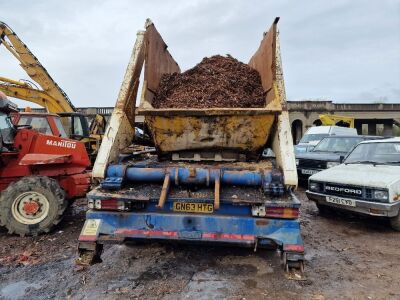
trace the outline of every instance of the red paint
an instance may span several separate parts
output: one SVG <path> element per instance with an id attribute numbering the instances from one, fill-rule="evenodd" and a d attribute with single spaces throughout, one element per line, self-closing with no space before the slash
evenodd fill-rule
<path id="1" fill-rule="evenodd" d="M 214 239 L 219 240 L 217 239 L 224 240 L 238 240 L 253 241 L 255 240 L 255 236 L 254 235 L 250 235 L 232 234 L 228 234 L 210 233 L 203 233 L 202 236 L 203 239 Z"/>
<path id="2" fill-rule="evenodd" d="M 178 235 L 179 234 L 175 231 L 170 231 L 150 230 L 140 230 L 122 229 L 117 229 L 114 233 L 114 234 L 119 235 L 135 235 L 152 236 L 152 237 L 156 236 L 173 237 L 177 237 Z"/>
<path id="3" fill-rule="evenodd" d="M 84 196 L 90 187 L 90 179 L 91 175 L 87 170 L 90 166 L 90 161 L 84 143 L 56 136 L 45 135 L 31 129 L 22 128 L 17 130 L 14 140 L 13 148 L 16 150 L 9 152 L 4 152 L 0 154 L 0 191 L 4 190 L 11 182 L 16 181 L 26 176 L 34 175 L 51 177 L 57 180 L 60 185 L 66 192 L 68 198 L 72 198 Z"/>
<path id="4" fill-rule="evenodd" d="M 28 202 L 23 205 L 23 209 L 26 213 L 27 214 L 33 215 L 33 214 L 37 213 L 40 207 L 38 203 L 34 201 L 29 201 L 31 202 Z"/>
<path id="5" fill-rule="evenodd" d="M 91 235 L 80 235 L 78 239 L 78 241 L 95 241 L 97 240 L 97 236 Z"/>
<path id="6" fill-rule="evenodd" d="M 142 235 L 148 237 L 169 237 L 178 238 L 178 232 L 174 231 L 147 230 L 122 229 L 118 229 L 113 233 L 116 235 L 135 235 L 133 236 Z M 202 233 L 202 239 L 225 240 L 233 240 L 252 241 L 256 240 L 254 235 L 229 234 L 227 233 Z"/>
<path id="7" fill-rule="evenodd" d="M 300 252 L 304 252 L 304 245 L 291 244 L 287 244 L 283 246 L 283 250 L 286 251 Z"/>
<path id="8" fill-rule="evenodd" d="M 32 154 L 27 154 L 23 157 L 19 163 L 19 165 L 31 165 L 50 164 L 59 164 L 68 163 L 70 160 L 72 156 L 71 154 L 40 154 L 34 153 Z"/>

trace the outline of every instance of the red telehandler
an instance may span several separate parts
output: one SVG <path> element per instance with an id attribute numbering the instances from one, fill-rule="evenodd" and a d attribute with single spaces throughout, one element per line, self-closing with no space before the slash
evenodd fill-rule
<path id="1" fill-rule="evenodd" d="M 66 138 L 52 135 L 47 135 L 33 129 L 29 126 L 15 126 L 11 119 L 11 114 L 18 112 L 17 106 L 6 98 L 5 94 L 0 92 L 0 220 L 0 224 L 8 229 L 9 233 L 13 233 L 21 235 L 37 235 L 44 232 L 49 232 L 53 226 L 59 223 L 70 200 L 74 198 L 85 196 L 90 186 L 91 173 L 87 171 L 90 166 L 90 161 L 84 143 Z"/>

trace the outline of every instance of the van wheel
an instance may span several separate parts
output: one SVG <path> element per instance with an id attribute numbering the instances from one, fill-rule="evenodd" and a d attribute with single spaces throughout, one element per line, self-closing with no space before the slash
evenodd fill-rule
<path id="1" fill-rule="evenodd" d="M 394 230 L 399 231 L 400 231 L 400 211 L 399 214 L 397 216 L 390 219 L 391 226 Z"/>
<path id="2" fill-rule="evenodd" d="M 23 236 L 27 235 L 31 236 L 35 236 L 41 233 L 48 232 L 61 221 L 68 202 L 65 198 L 65 192 L 54 179 L 42 176 L 28 176 L 10 184 L 1 194 L 0 201 L 0 224 L 6 227 L 11 235 L 14 233 Z"/>

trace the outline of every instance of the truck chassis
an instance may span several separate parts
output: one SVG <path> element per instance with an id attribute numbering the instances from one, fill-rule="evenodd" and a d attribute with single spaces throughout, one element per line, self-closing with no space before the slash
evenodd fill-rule
<path id="1" fill-rule="evenodd" d="M 103 243 L 119 243 L 129 240 L 144 240 L 148 239 L 221 244 L 229 244 L 254 248 L 273 248 L 281 250 L 284 267 L 287 271 L 291 268 L 304 270 L 304 247 L 300 232 L 298 217 L 300 202 L 291 190 L 283 191 L 283 185 L 278 183 L 271 175 L 272 171 L 260 171 L 202 166 L 179 167 L 158 165 L 149 167 L 141 162 L 133 166 L 116 165 L 108 168 L 108 176 L 101 186 L 87 194 L 90 209 L 86 217 L 86 222 L 79 238 L 79 264 L 89 264 L 99 259 Z"/>

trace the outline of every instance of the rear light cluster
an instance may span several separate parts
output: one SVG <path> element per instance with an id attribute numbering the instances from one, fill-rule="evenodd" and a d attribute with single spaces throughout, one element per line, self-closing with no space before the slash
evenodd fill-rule
<path id="1" fill-rule="evenodd" d="M 135 209 L 140 209 L 144 207 L 144 203 L 140 203 L 136 202 L 132 203 L 131 201 L 127 201 L 118 199 L 111 198 L 109 199 L 89 199 L 88 202 L 88 209 L 101 210 L 126 211 L 129 211 Z"/>
<path id="2" fill-rule="evenodd" d="M 266 217 L 285 218 L 293 219 L 298 218 L 299 214 L 299 209 L 295 208 L 266 208 Z"/>
<path id="3" fill-rule="evenodd" d="M 264 217 L 276 218 L 289 219 L 295 219 L 299 217 L 299 209 L 297 208 L 274 207 L 253 206 L 252 209 L 252 214 L 253 216 Z"/>

